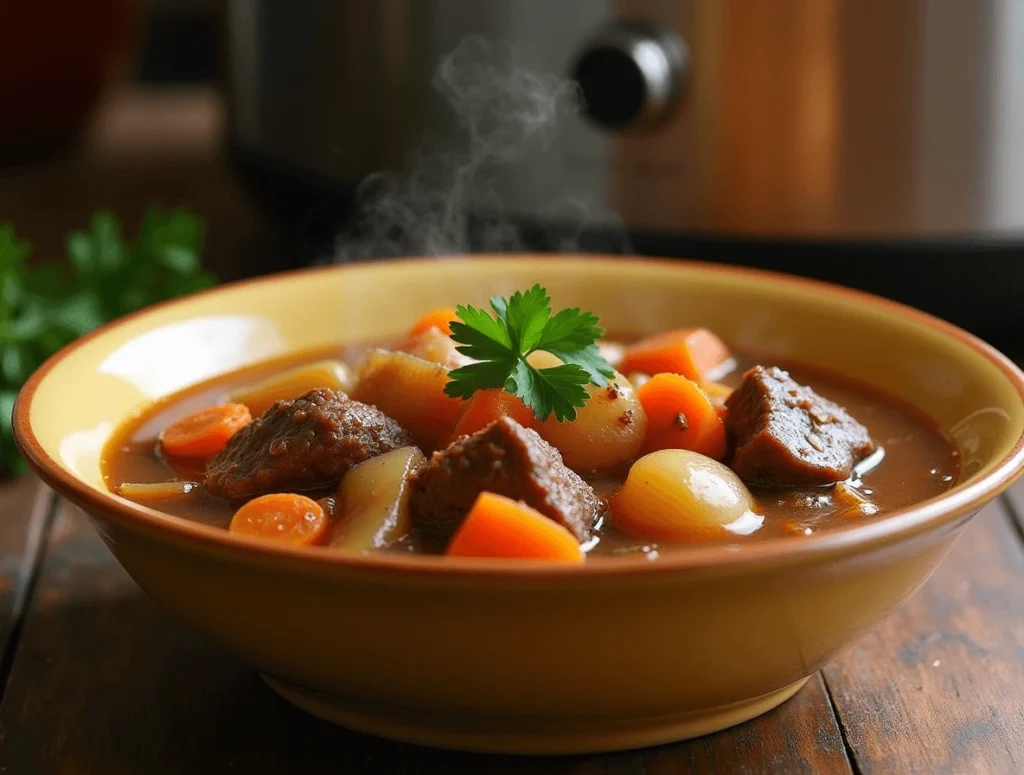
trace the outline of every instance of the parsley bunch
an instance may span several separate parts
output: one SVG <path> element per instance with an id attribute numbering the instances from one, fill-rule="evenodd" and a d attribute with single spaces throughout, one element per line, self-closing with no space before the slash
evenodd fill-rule
<path id="1" fill-rule="evenodd" d="M 508 299 L 498 296 L 490 298 L 493 317 L 485 310 L 466 305 L 455 309 L 461 322 L 451 322 L 452 339 L 461 345 L 457 350 L 478 362 L 451 371 L 444 391 L 448 396 L 467 398 L 478 390 L 501 388 L 519 397 L 542 422 L 553 413 L 559 421 L 576 419 L 576 408 L 584 406 L 588 398 L 586 385 L 606 386 L 615 369 L 599 354 L 596 342 L 603 334 L 596 314 L 569 307 L 553 315 L 547 291 L 538 284 L 524 292 L 516 292 Z M 536 368 L 527 361 L 528 356 L 535 351 L 545 351 L 559 358 L 564 364 L 551 368 Z"/>
<path id="2" fill-rule="evenodd" d="M 17 238 L 11 224 L 0 224 L 0 474 L 23 471 L 25 466 L 14 445 L 10 418 L 18 389 L 44 360 L 69 342 L 105 322 L 155 302 L 177 296 L 214 284 L 214 277 L 200 268 L 200 257 L 205 229 L 201 219 L 185 211 L 165 212 L 152 208 L 145 216 L 135 242 L 126 242 L 116 219 L 108 211 L 97 212 L 92 218 L 89 230 L 72 232 L 67 239 L 67 263 L 26 263 L 32 248 Z"/>

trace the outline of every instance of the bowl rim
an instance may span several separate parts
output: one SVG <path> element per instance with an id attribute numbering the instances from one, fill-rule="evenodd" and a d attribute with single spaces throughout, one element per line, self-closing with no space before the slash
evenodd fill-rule
<path id="1" fill-rule="evenodd" d="M 658 574 L 713 568 L 724 571 L 793 562 L 854 551 L 916 535 L 975 511 L 1005 490 L 1024 470 L 1024 428 L 1011 450 L 985 475 L 967 486 L 891 512 L 870 522 L 835 528 L 804 537 L 778 536 L 743 545 L 733 543 L 674 546 L 653 561 L 642 555 L 612 558 L 576 565 L 484 558 L 448 558 L 440 555 L 356 554 L 326 551 L 321 547 L 294 547 L 231 534 L 226 530 L 170 515 L 91 487 L 62 467 L 45 451 L 33 432 L 30 417 L 34 393 L 50 371 L 74 350 L 132 320 L 159 309 L 188 304 L 193 298 L 303 275 L 345 271 L 349 267 L 398 266 L 436 260 L 499 264 L 527 260 L 635 265 L 641 263 L 746 277 L 836 297 L 852 298 L 883 313 L 908 318 L 962 342 L 994 364 L 1011 383 L 1024 403 L 1024 373 L 1006 356 L 973 334 L 930 314 L 879 296 L 817 280 L 771 271 L 684 259 L 587 254 L 476 253 L 459 256 L 408 257 L 301 268 L 222 284 L 178 298 L 151 305 L 107 323 L 72 342 L 46 360 L 29 378 L 17 395 L 12 421 L 15 440 L 26 460 L 44 482 L 102 520 L 135 532 L 144 531 L 200 549 L 284 562 L 310 568 L 345 568 L 396 575 L 529 577 Z"/>

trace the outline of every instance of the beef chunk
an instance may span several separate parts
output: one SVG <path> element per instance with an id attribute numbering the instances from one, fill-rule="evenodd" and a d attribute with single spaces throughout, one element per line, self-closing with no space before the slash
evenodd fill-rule
<path id="1" fill-rule="evenodd" d="M 207 466 L 205 478 L 207 489 L 212 495 L 232 499 L 242 499 L 269 492 L 298 491 L 335 484 L 349 468 L 367 459 L 413 443 L 407 431 L 375 407 L 351 400 L 345 395 L 326 388 L 317 388 L 294 400 L 276 402 L 258 419 L 232 436 L 228 444 Z"/>
<path id="2" fill-rule="evenodd" d="M 773 486 L 803 486 L 826 485 L 849 478 L 855 463 L 874 450 L 874 443 L 865 427 L 850 416 L 844 408 L 818 395 L 812 390 L 795 382 L 787 372 L 777 367 L 756 366 L 745 374 L 741 384 L 726 400 L 728 411 L 726 425 L 733 448 L 732 468 L 745 482 Z"/>
<path id="3" fill-rule="evenodd" d="M 444 450 L 435 452 L 425 468 L 416 475 L 411 500 L 413 520 L 417 527 L 450 535 L 466 515 L 481 492 L 487 491 L 522 501 L 569 530 L 582 542 L 586 539 L 601 510 L 601 503 L 589 485 L 564 465 L 560 453 L 532 430 L 525 427 L 505 416 L 473 434 L 455 441 Z"/>

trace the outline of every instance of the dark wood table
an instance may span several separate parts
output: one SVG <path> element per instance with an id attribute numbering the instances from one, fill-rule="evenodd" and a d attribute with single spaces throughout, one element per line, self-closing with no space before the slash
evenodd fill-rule
<path id="1" fill-rule="evenodd" d="M 1024 486 L 983 510 L 927 585 L 898 613 L 816 676 L 793 699 L 757 720 L 698 740 L 615 755 L 535 759 L 457 754 L 392 743 L 337 728 L 294 709 L 271 692 L 248 667 L 164 614 L 128 578 L 82 515 L 29 477 L 0 487 L 0 706 L 0 774 L 9 775 L 60 773 L 108 775 L 182 773 L 556 773 L 568 775 L 666 775 L 678 773 L 1024 773 Z"/>

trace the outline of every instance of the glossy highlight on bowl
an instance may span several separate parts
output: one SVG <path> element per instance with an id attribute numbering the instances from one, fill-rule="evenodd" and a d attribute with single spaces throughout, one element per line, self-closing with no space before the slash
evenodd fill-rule
<path id="1" fill-rule="evenodd" d="M 181 619 L 229 647 L 267 676 L 274 689 L 306 709 L 357 729 L 410 741 L 465 749 L 530 753 L 598 751 L 646 745 L 709 732 L 752 717 L 786 699 L 810 675 L 903 602 L 927 579 L 973 513 L 1020 475 L 1023 457 L 1024 377 L 1008 360 L 966 333 L 918 312 L 859 293 L 770 274 L 684 262 L 596 257 L 480 257 L 394 261 L 309 270 L 231 285 L 155 307 L 104 327 L 53 357 L 27 384 L 16 407 L 15 430 L 25 456 L 44 479 L 91 516 L 117 558 L 147 593 Z M 608 329 L 647 332 L 705 324 L 741 350 L 806 361 L 871 383 L 927 412 L 956 440 L 963 457 L 963 478 L 951 491 L 915 507 L 811 536 L 675 549 L 655 560 L 624 556 L 567 568 L 506 561 L 387 555 L 354 556 L 267 544 L 149 510 L 107 492 L 99 472 L 99 451 L 117 423 L 153 400 L 226 371 L 296 351 L 396 335 L 424 309 L 486 299 L 536 282 L 545 283 L 557 305 L 595 309 Z"/>

